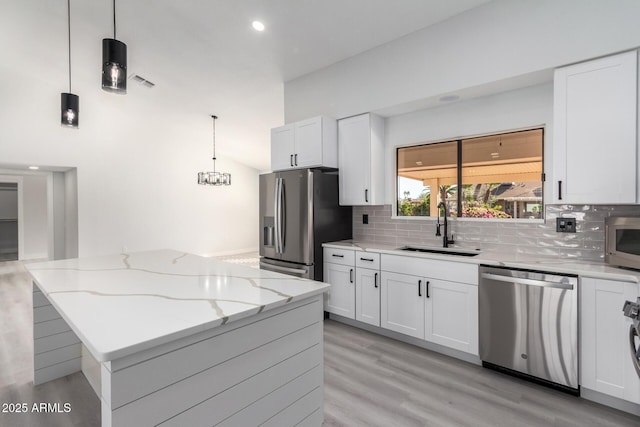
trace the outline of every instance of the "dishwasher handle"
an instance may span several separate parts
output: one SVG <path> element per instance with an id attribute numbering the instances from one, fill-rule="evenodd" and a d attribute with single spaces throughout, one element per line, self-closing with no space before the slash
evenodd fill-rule
<path id="1" fill-rule="evenodd" d="M 492 280 L 524 285 L 525 285 L 554 288 L 571 290 L 575 287 L 572 284 L 568 283 L 545 281 L 518 277 L 506 276 L 490 273 L 482 273 L 481 276 L 482 278 Z"/>

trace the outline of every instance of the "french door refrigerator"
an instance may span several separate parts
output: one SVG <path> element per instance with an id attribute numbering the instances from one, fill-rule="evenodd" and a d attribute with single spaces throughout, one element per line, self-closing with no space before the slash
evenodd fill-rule
<path id="1" fill-rule="evenodd" d="M 323 256 L 322 243 L 352 238 L 352 208 L 338 205 L 338 177 L 337 170 L 310 169 L 299 169 L 260 175 L 259 187 L 260 195 L 259 209 L 260 255 L 260 268 L 263 269 L 321 281 L 323 270 Z"/>

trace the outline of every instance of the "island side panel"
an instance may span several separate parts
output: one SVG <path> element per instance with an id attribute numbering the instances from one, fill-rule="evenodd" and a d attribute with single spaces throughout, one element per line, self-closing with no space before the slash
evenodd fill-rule
<path id="1" fill-rule="evenodd" d="M 180 340 L 180 347 L 174 342 L 159 347 L 141 359 L 140 354 L 129 356 L 130 360 L 118 360 L 102 363 L 102 423 L 104 427 L 158 425 L 193 426 L 218 424 L 241 425 L 248 421 L 250 425 L 266 422 L 276 425 L 294 425 L 304 421 L 304 425 L 321 425 L 323 418 L 323 321 L 322 296 L 321 294 L 217 328 L 218 332 L 206 331 L 187 340 Z"/>
<path id="2" fill-rule="evenodd" d="M 77 336 L 71 329 L 34 282 L 33 283 L 33 326 L 34 348 L 34 386 L 77 372 L 81 370 L 81 342 Z"/>

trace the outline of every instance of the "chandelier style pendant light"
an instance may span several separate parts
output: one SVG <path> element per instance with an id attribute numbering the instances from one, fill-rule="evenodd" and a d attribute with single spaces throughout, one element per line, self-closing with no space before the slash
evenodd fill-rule
<path id="1" fill-rule="evenodd" d="M 213 185 L 217 186 L 224 185 L 231 185 L 231 175 L 227 173 L 216 172 L 215 164 L 216 160 L 215 147 L 215 122 L 218 117 L 212 114 L 213 124 L 213 172 L 202 172 L 198 173 L 198 184 L 203 185 Z"/>
<path id="2" fill-rule="evenodd" d="M 103 46 L 102 55 L 103 59 L 102 64 L 102 88 L 103 90 L 119 94 L 126 94 L 127 72 L 127 48 L 126 44 L 116 39 L 116 19 L 115 0 L 113 0 L 113 17 L 114 39 L 105 38 L 102 42 Z"/>
<path id="3" fill-rule="evenodd" d="M 79 97 L 76 95 L 71 93 L 71 56 L 70 15 L 70 0 L 67 0 L 68 12 L 68 57 L 69 93 L 61 93 L 61 125 L 74 128 L 78 128 L 79 120 Z"/>

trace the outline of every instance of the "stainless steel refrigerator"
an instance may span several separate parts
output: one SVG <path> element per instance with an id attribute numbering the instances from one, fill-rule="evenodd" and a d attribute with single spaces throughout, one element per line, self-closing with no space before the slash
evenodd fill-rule
<path id="1" fill-rule="evenodd" d="M 260 175 L 259 189 L 260 193 L 260 268 L 306 278 L 322 281 L 323 265 L 323 256 L 322 243 L 352 238 L 352 208 L 338 205 L 338 170 L 300 169 Z"/>

